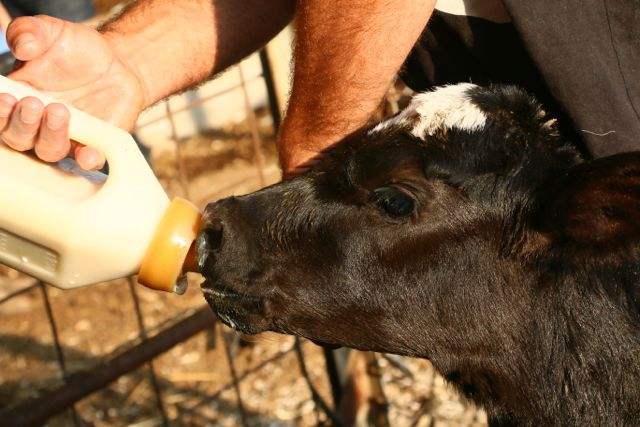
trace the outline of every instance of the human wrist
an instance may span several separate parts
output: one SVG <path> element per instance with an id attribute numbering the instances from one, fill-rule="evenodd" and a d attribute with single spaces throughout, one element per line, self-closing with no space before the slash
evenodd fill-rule
<path id="1" fill-rule="evenodd" d="M 187 60 L 178 54 L 173 54 L 181 42 L 177 42 L 170 33 L 173 23 L 161 23 L 157 25 L 139 29 L 134 28 L 130 23 L 124 22 L 121 26 L 117 20 L 100 30 L 110 44 L 116 56 L 139 82 L 144 98 L 144 108 L 148 107 L 167 97 L 201 81 L 206 73 L 198 69 L 192 69 L 187 72 L 178 72 L 188 67 L 181 66 Z"/>
<path id="2" fill-rule="evenodd" d="M 339 135 L 330 132 L 322 133 L 305 129 L 303 126 L 296 126 L 285 119 L 278 140 L 278 151 L 280 163 L 285 177 L 292 177 L 307 170 L 314 165 L 320 160 L 327 149 L 340 139 Z"/>
<path id="3" fill-rule="evenodd" d="M 279 158 L 281 167 L 285 178 L 292 177 L 306 171 L 317 162 L 321 153 L 314 151 L 310 151 L 294 146 L 287 146 L 279 149 Z"/>
<path id="4" fill-rule="evenodd" d="M 139 87 L 142 98 L 142 103 L 143 109 L 148 107 L 157 101 L 154 88 L 151 80 L 144 72 L 144 65 L 136 53 L 138 44 L 132 35 L 124 34 L 115 31 L 106 29 L 100 31 L 110 46 L 115 56 L 115 60 L 122 64 L 135 80 Z"/>

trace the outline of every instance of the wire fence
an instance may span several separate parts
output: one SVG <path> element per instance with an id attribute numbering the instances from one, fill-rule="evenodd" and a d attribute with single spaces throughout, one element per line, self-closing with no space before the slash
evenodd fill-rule
<path id="1" fill-rule="evenodd" d="M 360 406 L 366 406 L 366 424 L 379 426 L 394 425 L 400 415 L 411 421 L 404 424 L 419 426 L 432 425 L 437 418 L 433 416 L 435 375 L 430 370 L 427 379 L 430 388 L 425 390 L 421 398 L 407 404 L 407 413 L 389 411 L 389 403 L 385 392 L 392 380 L 415 388 L 415 367 L 408 365 L 405 359 L 387 355 L 361 354 L 361 373 L 351 365 L 346 351 L 322 350 L 325 391 L 319 389 L 317 378 L 312 378 L 309 361 L 302 341 L 297 339 L 254 366 L 241 370 L 235 365 L 242 338 L 217 322 L 208 306 L 187 309 L 163 323 L 150 327 L 141 303 L 138 286 L 133 278 L 127 278 L 126 293 L 135 314 L 136 336 L 126 341 L 91 366 L 80 369 L 71 369 L 66 356 L 56 311 L 51 300 L 49 286 L 39 281 L 26 282 L 17 289 L 0 298 L 0 307 L 8 305 L 25 295 L 40 292 L 61 382 L 55 386 L 34 391 L 33 396 L 0 410 L 0 425 L 20 426 L 43 425 L 64 415 L 61 425 L 85 426 L 90 424 L 78 406 L 79 402 L 133 372 L 143 373 L 126 396 L 131 396 L 140 383 L 145 382 L 151 391 L 152 398 L 147 399 L 157 415 L 140 425 L 182 425 L 180 418 L 169 413 L 167 399 L 167 380 L 159 377 L 155 364 L 159 357 L 173 348 L 204 332 L 214 338 L 213 346 L 221 346 L 230 381 L 220 386 L 217 392 L 200 396 L 181 407 L 179 415 L 191 417 L 188 424 L 210 424 L 212 420 L 198 419 L 196 413 L 228 391 L 235 396 L 235 404 L 227 409 L 236 412 L 235 423 L 243 426 L 258 425 L 256 414 L 247 408 L 248 396 L 243 386 L 257 372 L 268 370 L 285 357 L 294 357 L 298 373 L 309 394 L 316 425 L 354 425 L 362 415 Z M 262 71 L 258 77 L 246 78 L 242 65 L 238 66 L 239 84 L 202 98 L 193 99 L 188 105 L 174 110 L 168 101 L 164 103 L 165 117 L 153 119 L 144 125 L 151 125 L 162 119 L 168 120 L 175 151 L 177 178 L 182 192 L 188 199 L 193 195 L 175 115 L 208 102 L 231 91 L 241 90 L 252 147 L 253 166 L 259 186 L 265 185 L 266 164 L 260 127 L 250 100 L 248 84 L 260 80 L 264 83 L 268 101 L 267 109 L 272 125 L 271 133 L 276 134 L 281 120 L 280 112 L 266 50 L 259 55 Z M 240 182 L 230 182 L 200 197 L 199 203 L 215 199 Z M 394 92 L 388 97 L 385 107 L 387 114 L 398 111 L 399 96 Z M 466 408 L 466 425 L 483 424 L 476 410 Z M 194 394 L 193 390 L 181 389 L 182 394 Z M 367 402 L 356 401 L 364 396 Z M 210 361 L 219 365 L 220 360 Z"/>

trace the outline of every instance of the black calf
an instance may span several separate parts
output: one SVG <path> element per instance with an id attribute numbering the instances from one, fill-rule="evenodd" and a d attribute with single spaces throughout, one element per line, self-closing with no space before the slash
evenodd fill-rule
<path id="1" fill-rule="evenodd" d="M 200 266 L 207 279 L 203 287 L 205 296 L 222 321 L 250 334 L 268 330 L 304 336 L 320 343 L 427 358 L 460 391 L 487 410 L 493 425 L 627 425 L 640 424 L 640 154 L 625 154 L 586 163 L 556 133 L 554 123 L 529 96 L 512 87 L 483 88 L 459 84 L 416 96 L 407 111 L 330 152 L 323 163 L 303 176 L 242 197 L 226 199 L 210 205 L 205 213 L 209 229 L 200 237 Z"/>

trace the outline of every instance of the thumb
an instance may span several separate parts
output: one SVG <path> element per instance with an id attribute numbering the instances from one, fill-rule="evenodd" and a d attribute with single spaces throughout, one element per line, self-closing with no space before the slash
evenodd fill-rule
<path id="1" fill-rule="evenodd" d="M 53 44 L 59 36 L 63 28 L 63 21 L 47 16 L 37 16 L 35 17 L 20 17 L 11 22 L 7 30 L 7 41 L 13 53 L 18 60 L 23 61 L 30 61 L 43 55 Z"/>

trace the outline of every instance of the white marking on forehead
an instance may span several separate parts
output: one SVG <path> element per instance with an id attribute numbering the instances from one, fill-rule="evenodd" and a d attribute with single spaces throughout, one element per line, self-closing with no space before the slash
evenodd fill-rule
<path id="1" fill-rule="evenodd" d="M 471 131 L 478 130 L 484 126 L 487 118 L 485 113 L 476 106 L 469 97 L 468 91 L 478 86 L 468 83 L 462 83 L 454 85 L 439 87 L 432 91 L 418 94 L 413 97 L 409 106 L 396 116 L 377 125 L 370 133 L 374 133 L 394 125 L 403 126 L 411 126 L 411 133 L 415 136 L 422 139 L 427 135 L 432 135 L 439 129 L 450 129 L 454 128 Z"/>

